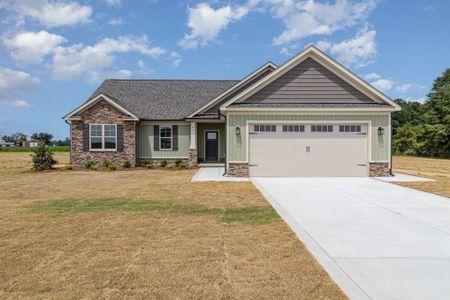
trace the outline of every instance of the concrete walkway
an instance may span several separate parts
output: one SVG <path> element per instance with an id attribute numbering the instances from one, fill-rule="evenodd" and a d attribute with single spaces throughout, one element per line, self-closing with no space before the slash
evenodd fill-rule
<path id="1" fill-rule="evenodd" d="M 253 183 L 257 186 L 332 277 L 351 299 L 448 299 L 450 294 L 450 199 L 369 178 L 252 178 Z"/>
<path id="2" fill-rule="evenodd" d="M 201 167 L 195 175 L 193 176 L 192 181 L 228 181 L 232 182 L 241 181 L 249 181 L 248 178 L 229 177 L 223 176 L 224 171 L 224 167 Z"/>

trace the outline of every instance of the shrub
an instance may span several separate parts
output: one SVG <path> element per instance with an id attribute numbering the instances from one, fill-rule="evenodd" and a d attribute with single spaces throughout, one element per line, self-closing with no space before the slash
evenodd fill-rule
<path id="1" fill-rule="evenodd" d="M 97 166 L 94 164 L 89 167 L 90 170 L 95 170 L 93 171 L 97 170 Z"/>
<path id="2" fill-rule="evenodd" d="M 173 165 L 171 165 L 167 164 L 166 166 L 165 164 L 165 168 L 169 170 L 173 168 Z"/>
<path id="3" fill-rule="evenodd" d="M 128 160 L 126 160 L 122 163 L 122 167 L 125 168 L 130 168 L 131 166 L 131 162 Z"/>
<path id="4" fill-rule="evenodd" d="M 116 165 L 113 163 L 109 163 L 107 167 L 110 171 L 113 171 L 117 169 Z"/>
<path id="5" fill-rule="evenodd" d="M 179 165 L 183 163 L 184 165 L 184 161 L 180 159 L 178 159 L 177 161 L 176 159 L 175 166 L 178 168 Z"/>
<path id="6" fill-rule="evenodd" d="M 146 163 L 145 162 L 144 167 L 148 169 L 152 169 L 154 166 L 152 162 L 147 162 L 149 163 Z"/>
<path id="7" fill-rule="evenodd" d="M 183 162 L 185 161 L 182 161 L 176 165 L 177 167 L 177 169 L 185 169 L 186 167 L 185 163 Z"/>
<path id="8" fill-rule="evenodd" d="M 163 160 L 160 162 L 160 166 L 164 168 L 164 166 L 165 168 L 168 164 L 167 160 Z"/>
<path id="9" fill-rule="evenodd" d="M 65 166 L 64 164 L 64 169 L 67 170 L 73 170 L 73 166 L 70 164 L 66 164 Z"/>
<path id="10" fill-rule="evenodd" d="M 103 166 L 108 168 L 111 163 L 111 162 L 105 159 L 103 159 L 102 164 Z"/>
<path id="11" fill-rule="evenodd" d="M 36 148 L 33 152 L 32 157 L 33 169 L 36 171 L 42 171 L 47 169 L 51 169 L 57 162 L 53 157 L 53 152 L 48 149 L 45 145 Z"/>
<path id="12" fill-rule="evenodd" d="M 84 165 L 86 169 L 91 169 L 92 166 L 95 166 L 95 163 L 93 161 L 89 160 L 87 160 Z"/>

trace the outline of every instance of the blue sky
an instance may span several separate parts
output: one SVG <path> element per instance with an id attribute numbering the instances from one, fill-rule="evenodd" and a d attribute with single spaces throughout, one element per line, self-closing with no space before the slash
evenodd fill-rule
<path id="1" fill-rule="evenodd" d="M 450 1 L 362 0 L 357 1 L 281 0 L 207 1 L 135 0 L 59 1 L 42 0 L 0 1 L 0 135 L 21 131 L 27 134 L 43 131 L 53 133 L 57 139 L 69 136 L 68 127 L 60 117 L 83 102 L 105 78 L 228 79 L 240 79 L 269 60 L 280 65 L 312 42 L 392 98 L 400 97 L 412 101 L 424 101 L 434 79 L 450 66 L 450 17 Z"/>

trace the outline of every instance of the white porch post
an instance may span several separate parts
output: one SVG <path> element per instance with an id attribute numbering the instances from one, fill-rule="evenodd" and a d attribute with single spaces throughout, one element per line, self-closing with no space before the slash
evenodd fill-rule
<path id="1" fill-rule="evenodd" d="M 191 122 L 190 125 L 190 149 L 197 149 L 197 143 L 196 139 L 197 133 L 197 123 L 195 122 Z"/>

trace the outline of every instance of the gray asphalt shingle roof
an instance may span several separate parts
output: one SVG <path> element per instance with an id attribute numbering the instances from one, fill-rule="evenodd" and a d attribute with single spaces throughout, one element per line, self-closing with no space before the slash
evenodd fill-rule
<path id="1" fill-rule="evenodd" d="M 100 94 L 103 94 L 111 98 L 124 108 L 143 120 L 180 120 L 185 118 L 239 82 L 239 80 L 120 80 L 112 79 L 104 81 L 88 100 L 94 98 Z"/>

